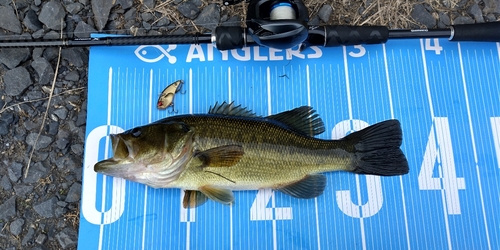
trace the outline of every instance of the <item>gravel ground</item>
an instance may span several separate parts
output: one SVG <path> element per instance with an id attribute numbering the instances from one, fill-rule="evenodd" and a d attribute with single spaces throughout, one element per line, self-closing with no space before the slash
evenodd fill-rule
<path id="1" fill-rule="evenodd" d="M 88 48 L 66 48 L 61 50 L 61 59 L 58 66 L 59 48 L 0 49 L 0 249 L 75 249 L 78 237 L 79 209 L 82 175 L 82 164 L 85 134 L 87 91 Z M 243 3 L 233 6 L 225 6 L 219 1 L 182 0 L 50 0 L 0 0 L 0 39 L 58 38 L 62 35 L 69 38 L 87 37 L 93 32 L 142 35 L 179 34 L 209 31 L 218 25 L 242 25 L 247 5 Z M 393 28 L 442 28 L 455 24 L 496 21 L 500 20 L 500 0 L 473 1 L 445 0 L 415 1 L 370 0 L 342 1 L 311 0 L 305 2 L 310 14 L 310 24 L 384 25 Z"/>

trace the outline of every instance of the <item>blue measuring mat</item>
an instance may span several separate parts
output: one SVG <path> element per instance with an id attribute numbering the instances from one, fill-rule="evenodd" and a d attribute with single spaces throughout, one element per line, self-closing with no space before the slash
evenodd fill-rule
<path id="1" fill-rule="evenodd" d="M 453 43 L 443 39 L 390 40 L 387 44 L 328 48 L 312 47 L 302 51 L 254 47 L 220 52 L 212 44 L 194 45 L 129 46 L 91 47 L 89 63 L 87 123 L 78 249 L 500 249 L 500 43 Z M 266 116 L 306 105 L 315 108 L 325 124 L 326 131 L 317 137 L 325 139 L 340 138 L 351 132 L 387 119 L 399 119 L 402 125 L 403 139 L 402 149 L 409 160 L 410 172 L 405 176 L 386 177 L 357 175 L 345 172 L 326 173 L 328 183 L 325 192 L 315 199 L 297 199 L 271 190 L 235 191 L 235 204 L 229 206 L 210 201 L 195 209 L 182 209 L 183 191 L 178 189 L 159 189 L 94 173 L 94 163 L 112 156 L 109 134 L 117 133 L 173 115 L 207 113 L 210 106 L 224 101 L 234 102 L 252 110 L 258 115 Z M 165 87 L 179 79 L 185 83 L 175 96 L 173 108 L 162 110 L 156 108 L 158 98 Z"/>

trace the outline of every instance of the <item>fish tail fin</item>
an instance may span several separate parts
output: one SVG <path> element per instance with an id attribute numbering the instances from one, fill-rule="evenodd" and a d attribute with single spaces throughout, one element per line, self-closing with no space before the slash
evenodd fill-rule
<path id="1" fill-rule="evenodd" d="M 355 158 L 352 172 L 361 174 L 365 174 L 385 176 L 390 176 L 407 174 L 409 170 L 408 162 L 400 147 L 402 143 L 402 132 L 399 120 L 388 120 L 370 126 L 362 130 L 350 134 L 343 139 L 348 140 L 354 144 L 355 152 Z"/>

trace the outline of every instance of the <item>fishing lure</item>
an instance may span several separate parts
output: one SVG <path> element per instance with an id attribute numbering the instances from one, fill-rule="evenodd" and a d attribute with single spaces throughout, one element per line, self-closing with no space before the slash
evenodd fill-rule
<path id="1" fill-rule="evenodd" d="M 165 109 L 171 106 L 173 106 L 173 100 L 176 93 L 180 91 L 182 84 L 184 83 L 183 80 L 177 80 L 166 87 L 161 93 L 157 103 L 157 108 L 160 109 Z"/>

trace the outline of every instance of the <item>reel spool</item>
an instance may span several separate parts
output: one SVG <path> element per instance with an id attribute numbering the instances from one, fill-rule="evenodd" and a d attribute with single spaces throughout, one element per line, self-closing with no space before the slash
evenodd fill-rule
<path id="1" fill-rule="evenodd" d="M 307 9 L 301 0 L 253 0 L 249 2 L 247 18 L 248 31 L 253 40 L 260 45 L 280 49 L 286 49 L 294 47 L 300 44 L 306 40 L 308 36 L 308 29 L 307 25 L 308 17 L 308 13 Z"/>

